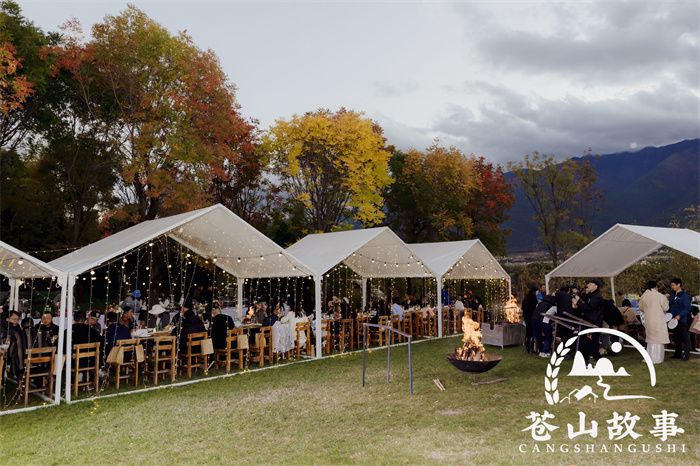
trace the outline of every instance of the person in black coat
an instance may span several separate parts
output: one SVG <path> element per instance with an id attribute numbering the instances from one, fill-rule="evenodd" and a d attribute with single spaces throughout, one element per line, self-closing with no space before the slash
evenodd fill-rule
<path id="1" fill-rule="evenodd" d="M 572 298 L 578 295 L 579 291 L 578 285 L 572 283 L 560 288 L 555 294 L 557 302 L 557 316 L 570 319 L 572 317 L 564 313 L 575 315 L 572 305 Z M 557 334 L 562 341 L 565 342 L 574 336 L 573 330 L 562 325 L 557 325 Z M 567 355 L 566 358 L 570 359 L 572 355 Z"/>
<path id="2" fill-rule="evenodd" d="M 537 350 L 540 357 L 551 357 L 550 351 L 553 339 L 553 328 L 549 319 L 542 315 L 548 313 L 550 309 L 556 304 L 556 300 L 555 296 L 550 295 L 546 295 L 537 305 L 531 319 L 532 323 L 534 337 L 537 345 Z"/>
<path id="3" fill-rule="evenodd" d="M 214 306 L 212 310 L 212 318 L 210 326 L 210 333 L 212 340 L 214 349 L 224 349 L 227 347 L 226 340 L 228 335 L 228 331 L 235 328 L 233 319 L 229 316 L 221 313 L 221 309 L 217 306 Z"/>
<path id="4" fill-rule="evenodd" d="M 2 322 L 2 327 L 0 327 L 0 344 L 4 343 L 8 343 L 15 332 L 21 330 L 20 321 L 20 314 L 16 311 L 12 310 L 7 313 L 7 315 Z"/>
<path id="5" fill-rule="evenodd" d="M 59 326 L 53 323 L 53 315 L 51 311 L 44 311 L 41 317 L 41 321 L 36 325 L 36 329 L 40 332 L 44 333 L 50 338 L 54 345 L 58 344 L 57 343 L 57 339 L 59 334 Z"/>
<path id="6" fill-rule="evenodd" d="M 532 286 L 522 302 L 523 318 L 526 325 L 526 330 L 525 345 L 527 354 L 531 354 L 534 350 L 534 340 L 532 326 L 532 317 L 538 303 L 536 294 L 538 290 L 536 287 Z"/>
<path id="7" fill-rule="evenodd" d="M 581 318 L 589 322 L 598 328 L 602 327 L 603 323 L 604 300 L 600 291 L 600 283 L 596 280 L 591 280 L 587 283 L 585 299 L 575 295 L 572 301 L 573 308 L 578 310 L 581 314 Z M 599 333 L 591 333 L 580 338 L 579 349 L 583 356 L 586 364 L 588 363 L 588 358 L 592 357 L 596 362 L 601 356 L 598 348 L 600 335 Z"/>
<path id="8" fill-rule="evenodd" d="M 102 344 L 103 339 L 100 333 L 90 326 L 86 321 L 86 315 L 85 311 L 77 310 L 79 311 L 74 312 L 74 323 L 72 327 L 72 345 L 92 343 L 96 342 Z M 92 357 L 87 364 L 93 365 Z M 102 354 L 98 346 L 98 354 Z"/>
<path id="9" fill-rule="evenodd" d="M 188 335 L 207 331 L 202 321 L 193 311 L 188 309 L 184 313 L 181 319 L 172 330 L 172 335 L 179 335 L 179 353 L 186 353 L 187 349 Z"/>

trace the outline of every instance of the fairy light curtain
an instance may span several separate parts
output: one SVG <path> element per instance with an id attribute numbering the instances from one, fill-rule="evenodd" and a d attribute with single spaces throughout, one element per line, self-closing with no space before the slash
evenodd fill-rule
<path id="1" fill-rule="evenodd" d="M 19 288 L 23 285 L 31 287 L 33 293 L 35 279 L 45 279 L 52 280 L 48 289 L 65 289 L 66 277 L 62 271 L 11 246 L 6 243 L 0 241 L 0 274 L 10 282 L 10 298 L 9 309 L 17 310 L 19 301 Z M 55 380 L 55 395 L 53 403 L 58 403 L 61 383 L 60 371 Z M 63 333 L 64 327 L 63 319 L 60 319 L 60 332 Z M 58 360 L 62 355 L 62 348 L 58 347 Z M 65 299 L 61 299 L 61 308 L 65 309 Z M 24 407 L 18 410 L 25 410 Z"/>

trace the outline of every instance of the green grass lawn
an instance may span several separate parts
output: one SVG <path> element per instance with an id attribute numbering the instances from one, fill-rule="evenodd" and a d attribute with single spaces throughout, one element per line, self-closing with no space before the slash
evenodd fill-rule
<path id="1" fill-rule="evenodd" d="M 544 378 L 548 360 L 524 353 L 523 347 L 499 348 L 487 347 L 489 353 L 503 356 L 503 361 L 488 374 L 489 379 L 508 378 L 504 383 L 472 386 L 473 377 L 452 367 L 444 356 L 459 344 L 459 336 L 419 343 L 413 346 L 414 396 L 409 396 L 407 347 L 392 347 L 391 380 L 386 384 L 386 349 L 368 353 L 367 384 L 362 388 L 362 353 L 241 373 L 233 377 L 177 387 L 0 416 L 0 460 L 2 464 L 125 463 L 165 464 L 182 463 L 330 464 L 341 463 L 380 464 L 605 464 L 695 464 L 699 463 L 700 417 L 698 397 L 700 359 L 695 356 L 688 363 L 670 359 L 656 367 L 658 383 L 651 388 L 647 369 L 636 351 L 628 348 L 611 360 L 616 366 L 623 365 L 632 377 L 614 377 L 613 394 L 645 394 L 656 399 L 607 401 L 586 399 L 569 404 L 547 405 L 544 393 Z M 607 420 L 615 413 L 640 416 L 633 430 L 643 437 L 609 441 Z M 546 410 L 556 416 L 548 422 L 559 427 L 548 442 L 533 440 L 530 431 L 521 431 L 533 423 L 525 416 Z M 652 416 L 664 410 L 678 414 L 676 424 L 686 432 L 662 441 L 648 433 L 655 427 Z M 558 380 L 560 393 L 565 395 L 585 382 L 594 387 L 595 378 L 566 377 L 572 362 L 564 361 Z M 580 412 L 598 423 L 598 437 L 584 434 L 570 441 L 566 432 L 569 422 L 578 429 Z M 598 451 L 603 443 L 612 451 L 614 443 L 623 446 L 624 453 Z M 432 381 L 437 377 L 447 390 L 441 392 Z M 585 444 L 594 444 L 596 453 L 585 453 Z M 571 453 L 561 453 L 561 444 L 570 445 Z M 574 444 L 581 444 L 583 452 L 573 454 Z M 668 444 L 676 444 L 676 453 L 667 453 Z M 651 445 L 652 453 L 643 453 L 642 444 Z M 546 453 L 546 444 L 553 444 L 557 451 Z M 639 446 L 636 454 L 627 451 L 631 444 Z M 654 453 L 656 444 L 663 446 L 664 453 Z M 531 452 L 536 444 L 542 452 Z"/>

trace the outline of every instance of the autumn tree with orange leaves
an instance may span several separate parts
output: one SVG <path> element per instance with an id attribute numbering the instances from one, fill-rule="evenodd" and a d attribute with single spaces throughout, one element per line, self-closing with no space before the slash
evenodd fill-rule
<path id="1" fill-rule="evenodd" d="M 395 181 L 385 192 L 388 225 L 406 242 L 426 242 L 460 240 L 478 238 L 495 254 L 505 254 L 505 241 L 510 231 L 500 229 L 500 224 L 508 218 L 507 212 L 514 203 L 513 188 L 505 179 L 501 167 L 486 163 L 483 157 L 477 158 L 472 155 L 465 155 L 455 147 L 444 147 L 437 141 L 424 151 L 412 149 L 405 153 L 395 150 L 390 161 L 390 170 Z"/>
<path id="2" fill-rule="evenodd" d="M 230 167 L 236 165 L 251 152 L 250 146 L 255 124 L 244 120 L 235 97 L 235 87 L 229 83 L 213 51 L 199 49 L 184 32 L 174 36 L 134 6 L 130 5 L 119 16 L 105 16 L 104 22 L 93 25 L 91 42 L 81 41 L 77 25 L 70 25 L 66 40 L 60 46 L 46 51 L 56 59 L 56 71 L 66 71 L 72 74 L 76 93 L 82 100 L 82 109 L 86 111 L 97 131 L 118 150 L 117 159 L 119 207 L 111 212 L 113 218 L 133 223 L 154 218 L 160 215 L 186 211 L 207 205 L 214 200 L 211 187 L 215 180 L 226 181 L 230 180 Z"/>

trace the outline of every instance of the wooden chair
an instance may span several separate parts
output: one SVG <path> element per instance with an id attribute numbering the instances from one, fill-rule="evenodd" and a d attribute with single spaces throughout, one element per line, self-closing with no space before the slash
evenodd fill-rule
<path id="1" fill-rule="evenodd" d="M 202 344 L 204 340 L 208 338 L 207 332 L 199 332 L 187 335 L 187 339 L 186 352 L 180 352 L 179 357 L 179 370 L 182 372 L 187 371 L 187 377 L 191 379 L 192 370 L 203 369 L 204 374 L 208 374 L 208 355 L 203 354 L 202 349 Z"/>
<path id="2" fill-rule="evenodd" d="M 341 319 L 339 325 L 339 329 L 338 334 L 334 335 L 334 340 L 338 342 L 337 346 L 343 353 L 348 345 L 353 351 L 354 347 L 354 324 L 353 319 Z"/>
<path id="3" fill-rule="evenodd" d="M 417 311 L 412 313 L 412 329 L 411 334 L 414 339 L 423 338 L 425 334 L 424 322 L 421 311 Z"/>
<path id="4" fill-rule="evenodd" d="M 119 389 L 121 379 L 128 380 L 133 378 L 134 386 L 138 385 L 139 364 L 136 353 L 138 347 L 142 348 L 136 339 L 126 339 L 124 340 L 117 340 L 115 347 L 121 347 L 124 355 L 124 360 L 110 363 L 108 365 L 115 370 L 115 376 L 108 379 L 115 382 L 115 388 Z M 124 373 L 122 375 L 122 368 L 124 369 Z"/>
<path id="5" fill-rule="evenodd" d="M 255 345 L 249 347 L 249 359 L 253 362 L 259 362 L 260 367 L 263 367 L 266 359 L 272 364 L 274 360 L 273 349 L 273 330 L 272 326 L 260 328 L 260 333 L 256 334 L 256 340 Z"/>
<path id="6" fill-rule="evenodd" d="M 296 334 L 295 338 L 296 352 L 296 357 L 299 358 L 303 350 L 305 355 L 310 355 L 309 347 L 311 343 L 311 328 L 309 322 L 298 322 L 296 325 Z M 306 344 L 304 348 L 300 348 L 300 336 L 302 333 L 306 333 Z"/>
<path id="7" fill-rule="evenodd" d="M 413 316 L 412 312 L 405 312 L 401 317 L 401 326 L 400 330 L 405 333 L 410 334 L 408 335 L 414 336 L 412 332 L 413 326 Z"/>
<path id="8" fill-rule="evenodd" d="M 387 339 L 387 334 L 388 330 L 380 328 L 368 328 L 368 339 L 369 337 L 368 345 L 377 343 L 380 346 L 385 346 Z M 389 318 L 388 316 L 380 316 L 378 320 L 378 324 L 387 326 Z"/>
<path id="9" fill-rule="evenodd" d="M 146 367 L 144 373 L 144 377 L 151 377 L 157 386 L 158 380 L 161 375 L 164 377 L 169 374 L 171 379 L 171 382 L 175 380 L 176 372 L 176 336 L 163 336 L 157 337 L 153 340 L 150 354 L 146 358 Z"/>
<path id="10" fill-rule="evenodd" d="M 92 388 L 96 393 L 99 389 L 99 357 L 101 342 L 92 342 L 94 343 L 77 344 L 73 345 L 73 365 L 72 369 L 73 379 L 73 391 L 74 397 L 78 395 L 79 387 Z M 81 382 L 79 374 L 83 374 Z"/>
<path id="11" fill-rule="evenodd" d="M 19 384 L 18 388 L 23 394 L 25 407 L 28 403 L 29 393 L 43 393 L 51 399 L 53 395 L 55 360 L 56 347 L 42 347 L 37 348 L 27 349 L 25 355 L 25 369 L 24 373 L 19 379 Z"/>
<path id="12" fill-rule="evenodd" d="M 402 316 L 396 315 L 394 315 L 390 316 L 390 322 L 391 322 L 390 326 L 396 329 L 401 331 L 402 329 Z M 399 340 L 397 341 L 402 341 L 402 337 L 400 335 L 394 334 L 392 332 L 392 335 L 388 335 L 388 338 L 396 338 Z"/>
<path id="13" fill-rule="evenodd" d="M 214 355 L 214 360 L 217 366 L 226 366 L 226 372 L 230 371 L 231 364 L 237 362 L 240 369 L 243 369 L 244 358 L 243 354 L 245 350 L 243 347 L 245 345 L 239 345 L 239 339 L 247 338 L 247 335 L 242 334 L 242 329 L 230 329 L 227 334 L 226 341 L 226 348 L 222 349 L 216 349 Z"/>
<path id="14" fill-rule="evenodd" d="M 360 348 L 362 344 L 363 323 L 369 322 L 369 317 L 357 317 L 354 321 L 354 329 L 355 343 L 355 347 Z"/>

